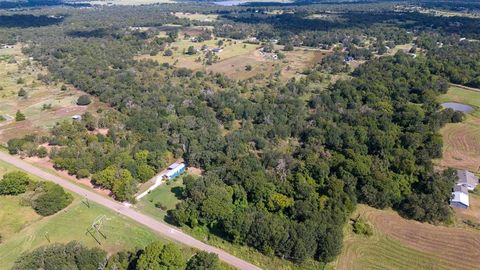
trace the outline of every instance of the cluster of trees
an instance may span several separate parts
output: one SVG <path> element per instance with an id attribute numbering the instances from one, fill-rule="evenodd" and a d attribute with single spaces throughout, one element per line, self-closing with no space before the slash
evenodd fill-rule
<path id="1" fill-rule="evenodd" d="M 144 181 L 172 157 L 183 157 L 189 164 L 206 170 L 205 177 L 185 179 L 184 200 L 168 214 L 175 224 L 208 229 L 235 243 L 249 245 L 265 253 L 300 262 L 313 258 L 324 262 L 331 261 L 341 250 L 343 226 L 358 201 L 378 208 L 393 207 L 406 217 L 429 222 L 443 222 L 451 215 L 448 202 L 455 175 L 450 172 L 437 173 L 433 170 L 432 159 L 440 157 L 442 144 L 438 130 L 444 123 L 462 120 L 463 114 L 441 109 L 435 97 L 447 91 L 449 75 L 427 58 L 420 56 L 414 58 L 403 53 L 371 60 L 354 71 L 351 79 L 338 81 L 324 90 L 319 85 L 323 78 L 318 71 L 347 72 L 343 58 L 349 55 L 367 59 L 371 58 L 371 50 L 358 49 L 372 36 L 377 42 L 373 49 L 410 41 L 414 35 L 407 30 L 427 28 L 427 15 L 384 12 L 344 12 L 330 22 L 308 18 L 313 12 L 304 11 L 277 15 L 238 7 L 213 24 L 215 35 L 237 37 L 256 36 L 262 39 L 278 38 L 282 44 L 317 46 L 321 43 L 340 42 L 349 50 L 325 58 L 315 70 L 305 71 L 306 77 L 285 82 L 271 78 L 261 83 L 251 80 L 235 81 L 221 75 L 158 64 L 153 61 L 137 61 L 135 56 L 151 49 L 153 32 L 141 33 L 126 28 L 133 19 L 138 26 L 153 26 L 153 11 L 140 12 L 143 8 L 133 8 L 130 17 L 122 20 L 109 13 L 111 29 L 100 31 L 90 25 L 81 34 L 72 21 L 84 26 L 84 18 L 96 18 L 96 11 L 89 11 L 82 17 L 65 18 L 71 31 L 56 33 L 53 25 L 36 38 L 27 31 L 21 35 L 35 41 L 25 51 L 48 67 L 50 74 L 41 78 L 49 83 L 67 82 L 111 105 L 119 113 L 98 119 L 87 115 L 77 122 L 63 122 L 54 127 L 47 141 L 56 147 L 49 153 L 56 166 L 80 177 L 91 176 L 95 184 L 111 189 L 118 200 L 129 200 L 138 182 Z M 9 141 L 9 152 L 16 153 L 36 149 L 35 140 L 27 139 Z M 466 53 L 453 53 L 443 62 L 454 62 L 457 57 L 471 69 Z M 163 13 L 159 21 L 184 23 Z M 109 128 L 108 135 L 95 132 L 97 127 Z M 151 247 L 156 252 L 160 255 L 164 247 Z M 150 260 L 144 256 L 141 263 L 149 266 Z M 428 53 L 443 55 L 436 49 Z M 118 14 L 125 14 L 123 8 L 118 8 Z"/>
<path id="2" fill-rule="evenodd" d="M 199 252 L 190 258 L 187 258 L 179 248 L 173 244 L 164 244 L 160 242 L 154 242 L 143 249 L 140 249 L 135 252 L 123 251 L 108 257 L 106 252 L 98 248 L 88 248 L 75 241 L 64 244 L 53 244 L 41 247 L 34 250 L 19 257 L 16 261 L 13 270 L 36 269 L 52 270 L 57 269 L 81 270 L 92 269 L 123 270 L 150 270 L 157 269 L 180 270 L 216 270 L 220 269 L 218 255 L 205 252 Z"/>
<path id="3" fill-rule="evenodd" d="M 30 204 L 37 213 L 43 216 L 48 216 L 54 214 L 68 206 L 73 200 L 73 198 L 71 194 L 65 192 L 61 186 L 50 182 L 36 182 L 30 179 L 26 173 L 18 171 L 6 173 L 0 181 L 0 195 L 19 195 L 28 192 L 28 195 L 24 197 L 26 201 L 30 203 Z"/>

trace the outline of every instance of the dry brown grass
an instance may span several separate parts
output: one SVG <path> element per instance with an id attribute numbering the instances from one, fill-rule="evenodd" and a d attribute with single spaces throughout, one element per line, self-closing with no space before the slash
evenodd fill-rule
<path id="1" fill-rule="evenodd" d="M 363 205 L 359 205 L 356 215 L 360 215 L 374 226 L 374 236 L 368 237 L 355 235 L 348 230 L 343 251 L 335 263 L 336 269 L 477 269 L 480 265 L 480 233 L 476 231 L 453 227 L 437 226 L 404 219 L 392 210 L 379 210 Z"/>
<path id="2" fill-rule="evenodd" d="M 456 102 L 466 104 L 471 106 L 476 110 L 468 114 L 465 120 L 460 123 L 448 124 L 440 131 L 443 138 L 443 157 L 435 163 L 440 166 L 469 170 L 475 172 L 480 172 L 480 114 L 479 110 L 480 106 L 480 90 L 452 86 L 446 94 L 439 97 L 440 102 Z"/>
<path id="3" fill-rule="evenodd" d="M 73 115 L 81 114 L 87 111 L 94 113 L 100 107 L 106 108 L 106 105 L 102 104 L 96 99 L 92 98 L 92 103 L 88 106 L 80 106 L 76 105 L 77 98 L 84 93 L 75 89 L 70 86 L 67 91 L 60 91 L 61 84 L 57 85 L 47 85 L 37 79 L 38 74 L 43 74 L 47 72 L 39 65 L 31 61 L 24 55 L 20 52 L 20 45 L 17 45 L 15 49 L 2 50 L 0 54 L 6 55 L 15 59 L 17 63 L 12 63 L 4 61 L 0 61 L 0 86 L 2 87 L 0 91 L 0 115 L 10 119 L 6 121 L 0 122 L 0 143 L 4 143 L 12 138 L 19 137 L 29 134 L 41 134 L 46 132 L 58 122 L 65 120 L 70 120 Z M 18 109 L 27 116 L 25 121 L 15 122 L 13 119 Z M 23 87 L 27 92 L 27 97 L 18 97 L 18 91 Z M 43 105 L 50 105 L 52 109 L 44 109 Z M 24 83 L 18 83 L 19 78 L 24 79 Z"/>

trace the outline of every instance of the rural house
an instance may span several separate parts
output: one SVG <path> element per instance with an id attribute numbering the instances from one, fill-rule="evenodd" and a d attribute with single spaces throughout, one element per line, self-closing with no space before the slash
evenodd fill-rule
<path id="1" fill-rule="evenodd" d="M 169 166 L 167 171 L 163 177 L 170 180 L 175 178 L 177 177 L 184 172 L 185 172 L 186 168 L 185 164 L 183 163 L 175 162 Z"/>
<path id="2" fill-rule="evenodd" d="M 466 170 L 458 170 L 457 172 L 458 182 L 457 180 L 457 185 L 462 185 L 466 187 L 467 187 L 468 190 L 474 190 L 478 184 L 479 183 L 479 179 L 472 173 Z"/>
<path id="3" fill-rule="evenodd" d="M 468 192 L 475 189 L 478 184 L 479 180 L 474 174 L 466 170 L 457 170 L 457 181 L 453 189 L 452 196 L 450 201 L 450 205 L 454 207 L 461 208 L 469 208 L 469 196 Z"/>

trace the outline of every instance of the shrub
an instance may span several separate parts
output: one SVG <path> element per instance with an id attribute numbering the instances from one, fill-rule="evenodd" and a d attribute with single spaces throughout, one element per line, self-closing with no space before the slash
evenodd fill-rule
<path id="1" fill-rule="evenodd" d="M 86 178 L 90 176 L 90 173 L 88 169 L 79 169 L 76 174 L 77 178 Z"/>
<path id="2" fill-rule="evenodd" d="M 48 216 L 54 214 L 68 206 L 73 200 L 73 196 L 65 192 L 63 188 L 57 184 L 52 183 L 48 182 L 40 182 L 35 190 L 35 194 L 36 193 L 32 202 L 32 206 L 37 213 L 43 216 Z"/>
<path id="3" fill-rule="evenodd" d="M 166 51 L 165 49 L 164 56 L 172 56 L 173 55 L 173 51 L 171 49 L 167 49 Z"/>
<path id="4" fill-rule="evenodd" d="M 25 193 L 30 182 L 30 179 L 26 173 L 19 171 L 14 171 L 16 172 L 12 172 L 5 174 L 0 182 L 0 195 L 16 195 L 20 194 Z"/>
<path id="5" fill-rule="evenodd" d="M 213 270 L 220 269 L 219 266 L 219 259 L 217 254 L 205 252 L 206 251 L 201 251 L 193 256 L 187 263 L 187 265 L 186 270 Z"/>
<path id="6" fill-rule="evenodd" d="M 91 100 L 89 96 L 87 95 L 83 95 L 79 97 L 77 101 L 77 105 L 84 106 L 89 105 L 91 102 Z"/>
<path id="7" fill-rule="evenodd" d="M 160 209 L 164 211 L 168 210 L 167 209 L 167 208 L 164 204 L 160 202 L 156 202 L 155 205 L 155 207 Z"/>
<path id="8" fill-rule="evenodd" d="M 66 85 L 62 85 L 60 90 L 62 91 L 66 91 L 67 90 L 67 86 Z"/>
<path id="9" fill-rule="evenodd" d="M 48 155 L 48 151 L 44 146 L 40 146 L 36 151 L 36 155 L 41 158 L 43 158 L 47 156 Z"/>
<path id="10" fill-rule="evenodd" d="M 286 51 L 293 51 L 294 49 L 294 48 L 292 44 L 287 44 L 285 45 L 283 50 Z"/>
<path id="11" fill-rule="evenodd" d="M 17 122 L 26 120 L 26 118 L 24 114 L 23 114 L 19 109 L 16 113 L 15 119 Z"/>
<path id="12" fill-rule="evenodd" d="M 27 96 L 27 91 L 23 88 L 21 88 L 18 92 L 18 96 L 20 97 L 24 97 Z"/>
<path id="13" fill-rule="evenodd" d="M 362 235 L 369 236 L 373 235 L 373 230 L 370 224 L 369 224 L 364 220 L 362 218 L 358 217 L 357 219 L 353 220 L 353 232 L 356 234 Z"/>

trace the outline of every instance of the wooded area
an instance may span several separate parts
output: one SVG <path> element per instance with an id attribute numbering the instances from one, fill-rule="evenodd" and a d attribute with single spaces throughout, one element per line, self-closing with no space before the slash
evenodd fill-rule
<path id="1" fill-rule="evenodd" d="M 447 91 L 450 82 L 475 87 L 480 87 L 479 42 L 466 40 L 480 38 L 479 20 L 470 18 L 454 18 L 461 27 L 453 26 L 451 20 L 419 13 L 386 11 L 381 7 L 367 12 L 361 4 L 327 19 L 310 19 L 312 14 L 326 13 L 322 6 L 284 8 L 292 12 L 272 15 L 270 7 L 221 7 L 202 6 L 202 11 L 221 15 L 216 22 L 203 22 L 173 17 L 170 10 L 189 11 L 198 10 L 195 5 L 186 4 L 176 7 L 118 7 L 93 9 L 82 12 L 63 8 L 33 11 L 40 25 L 24 29 L 14 23 L 25 15 L 6 14 L 9 23 L 0 26 L 0 35 L 8 42 L 24 42 L 24 52 L 49 69 L 40 79 L 49 84 L 68 83 L 110 105 L 113 109 L 97 111 L 98 115 L 84 114 L 81 120 L 58 123 L 47 137 L 29 136 L 8 141 L 9 153 L 37 156 L 44 142 L 53 148 L 47 153 L 56 167 L 80 178 L 91 177 L 93 184 L 111 190 L 116 200 L 133 202 L 138 183 L 147 181 L 173 158 L 184 158 L 189 165 L 205 169 L 205 175 L 199 178 L 185 177 L 181 204 L 169 213 L 169 220 L 176 225 L 205 228 L 234 243 L 251 246 L 264 253 L 300 263 L 313 258 L 322 262 L 332 261 L 341 251 L 343 226 L 358 202 L 379 208 L 393 207 L 403 216 L 424 222 L 447 222 L 450 217 L 449 197 L 456 176 L 451 170 L 435 171 L 431 160 L 441 157 L 442 141 L 438 130 L 446 123 L 462 121 L 463 114 L 449 109 L 443 111 L 435 98 Z M 171 42 L 180 38 L 174 30 L 165 37 L 159 37 L 157 26 L 176 24 L 182 27 L 200 25 L 213 27 L 212 31 L 202 30 L 206 37 L 244 39 L 254 36 L 266 46 L 274 38 L 280 45 L 336 48 L 314 68 L 285 83 L 273 75 L 262 84 L 254 79 L 234 80 L 222 74 L 191 70 L 149 60 L 137 60 L 136 56 L 162 50 Z M 382 50 L 406 43 L 415 43 L 414 51 L 379 57 Z M 329 75 L 340 73 L 349 77 L 334 81 L 325 89 L 319 86 Z M 344 57 L 367 61 L 350 73 Z M 40 19 L 52 12 L 65 15 L 54 21 Z M 134 27 L 150 27 L 145 31 L 130 30 Z M 104 134 L 95 131 L 100 128 L 109 130 Z M 117 257 L 122 261 L 132 255 Z M 143 264 L 141 255 L 137 266 Z"/>

